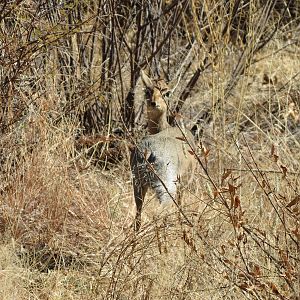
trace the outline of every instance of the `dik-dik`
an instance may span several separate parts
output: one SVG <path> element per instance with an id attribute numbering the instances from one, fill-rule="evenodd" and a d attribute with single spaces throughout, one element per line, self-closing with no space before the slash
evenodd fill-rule
<path id="1" fill-rule="evenodd" d="M 145 86 L 145 91 L 147 106 L 148 127 L 149 135 L 145 136 L 134 148 L 131 152 L 130 162 L 133 179 L 134 196 L 136 205 L 135 229 L 139 230 L 141 223 L 141 213 L 144 200 L 147 190 L 151 187 L 155 192 L 160 203 L 174 202 L 178 196 L 178 190 L 180 185 L 187 175 L 191 177 L 196 165 L 196 161 L 192 149 L 195 150 L 194 136 L 189 131 L 183 128 L 176 127 L 172 127 L 168 124 L 167 117 L 168 108 L 164 97 L 169 94 L 169 90 L 166 84 L 163 80 L 151 80 L 142 70 L 141 74 L 142 80 Z"/>

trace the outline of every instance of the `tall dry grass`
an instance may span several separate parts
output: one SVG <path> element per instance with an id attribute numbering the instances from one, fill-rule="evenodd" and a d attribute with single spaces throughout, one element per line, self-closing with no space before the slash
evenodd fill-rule
<path id="1" fill-rule="evenodd" d="M 300 126 L 299 45 L 299 6 L 296 1 L 228 1 L 224 4 L 217 1 L 166 1 L 124 2 L 120 5 L 114 1 L 62 2 L 4 1 L 0 4 L 1 52 L 0 57 L 1 99 L 0 127 L 0 299 L 299 299 L 299 204 L 299 130 Z M 175 89 L 170 107 L 184 115 L 186 123 L 191 126 L 197 122 L 200 127 L 199 164 L 193 187 L 184 191 L 183 215 L 175 207 L 167 211 L 160 211 L 153 195 L 147 197 L 143 213 L 143 226 L 137 234 L 131 226 L 135 212 L 126 146 L 143 133 L 143 111 L 140 107 L 143 97 L 139 82 L 139 69 L 147 66 L 153 75 L 166 73 Z M 122 162 L 106 164 L 110 154 L 115 155 L 120 149 Z M 111 135 L 115 127 L 122 128 L 124 135 Z"/>

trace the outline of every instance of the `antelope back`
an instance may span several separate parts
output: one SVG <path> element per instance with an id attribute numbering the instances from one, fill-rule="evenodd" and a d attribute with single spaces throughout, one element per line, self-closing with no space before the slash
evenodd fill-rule
<path id="1" fill-rule="evenodd" d="M 191 171 L 193 171 L 197 162 L 190 150 L 195 147 L 193 137 L 189 131 L 186 134 L 184 138 L 181 131 L 181 129 L 171 127 L 156 134 L 144 137 L 138 145 L 133 151 L 131 157 L 131 168 L 136 184 L 146 187 L 150 187 L 154 189 L 160 201 L 170 200 L 168 195 L 170 192 L 173 198 L 176 194 L 176 184 Z M 168 193 L 165 192 L 167 187 Z"/>

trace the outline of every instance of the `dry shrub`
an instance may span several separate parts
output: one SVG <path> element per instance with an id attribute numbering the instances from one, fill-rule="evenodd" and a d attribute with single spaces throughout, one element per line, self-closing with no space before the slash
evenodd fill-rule
<path id="1" fill-rule="evenodd" d="M 22 251 L 36 252 L 45 250 L 56 255 L 65 253 L 76 256 L 81 249 L 85 247 L 85 240 L 96 231 L 99 240 L 103 240 L 109 224 L 108 204 L 110 193 L 105 185 L 105 181 L 93 173 L 87 174 L 79 172 L 74 159 L 70 154 L 74 143 L 71 132 L 58 130 L 49 126 L 44 119 L 42 125 L 38 122 L 30 122 L 30 128 L 26 128 L 22 139 L 25 145 L 35 137 L 42 140 L 29 150 L 24 146 L 22 156 L 16 164 L 14 171 L 2 176 L 2 182 L 4 190 L 1 197 L 1 229 L 3 233 L 10 235 L 20 243 L 24 249 Z M 44 130 L 45 126 L 49 131 Z M 45 133 L 41 134 L 42 129 Z"/>
<path id="2" fill-rule="evenodd" d="M 19 6 L 4 0 L 0 12 L 2 39 L 0 59 L 0 121 L 0 296 L 4 299 L 293 299 L 299 299 L 299 83 L 299 50 L 298 3 L 294 1 L 226 1 L 181 1 L 125 1 L 119 6 L 113 1 L 89 1 L 49 2 L 19 1 Z M 174 92 L 170 105 L 175 111 L 181 110 L 192 126 L 197 121 L 203 125 L 198 171 L 193 188 L 184 192 L 183 214 L 175 209 L 157 213 L 157 204 L 151 195 L 146 199 L 141 231 L 136 234 L 130 226 L 135 212 L 126 153 L 121 156 L 125 159 L 107 171 L 93 165 L 84 150 L 75 147 L 76 141 L 92 142 L 98 136 L 76 138 L 85 131 L 108 139 L 115 124 L 122 127 L 126 136 L 143 132 L 139 117 L 134 121 L 133 102 L 143 93 L 133 93 L 138 86 L 139 70 L 147 66 L 156 75 L 164 73 L 173 80 Z M 83 122 L 82 112 L 90 110 L 88 118 L 94 122 Z M 114 144 L 103 155 L 114 152 Z"/>

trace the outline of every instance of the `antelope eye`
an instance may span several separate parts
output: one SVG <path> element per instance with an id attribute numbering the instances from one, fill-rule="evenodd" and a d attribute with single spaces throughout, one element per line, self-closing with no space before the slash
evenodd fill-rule
<path id="1" fill-rule="evenodd" d="M 148 98 L 150 98 L 152 94 L 151 90 L 148 88 L 146 88 L 145 91 L 145 96 Z"/>
<path id="2" fill-rule="evenodd" d="M 171 92 L 172 91 L 168 90 L 164 92 L 163 95 L 164 97 L 169 98 L 171 94 Z"/>

